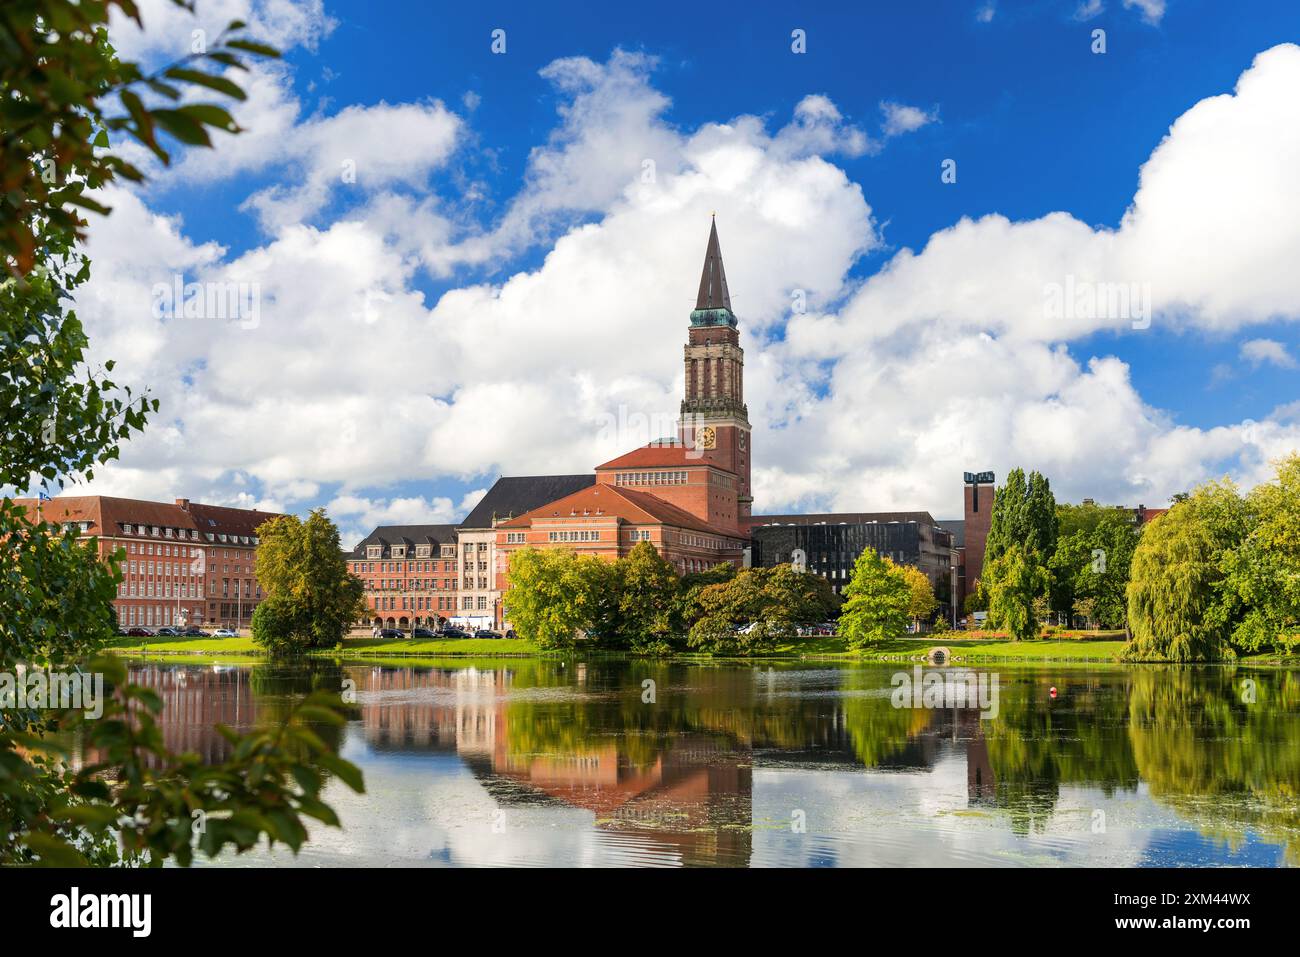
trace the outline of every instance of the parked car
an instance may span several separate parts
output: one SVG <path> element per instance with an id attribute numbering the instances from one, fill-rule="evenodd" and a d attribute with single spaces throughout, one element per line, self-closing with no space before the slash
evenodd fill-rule
<path id="1" fill-rule="evenodd" d="M 176 637 L 180 636 L 180 632 L 175 628 L 164 626 L 156 630 L 154 634 L 158 637 Z"/>
<path id="2" fill-rule="evenodd" d="M 135 626 L 126 630 L 124 634 L 131 637 L 151 637 L 155 634 L 151 629 L 139 626 Z"/>
<path id="3" fill-rule="evenodd" d="M 471 635 L 466 631 L 456 626 L 449 625 L 443 627 L 438 633 L 438 637 L 445 638 L 467 638 Z"/>
<path id="4" fill-rule="evenodd" d="M 196 627 L 189 627 L 179 634 L 181 634 L 186 637 L 209 637 L 210 635 L 201 629 Z"/>
<path id="5" fill-rule="evenodd" d="M 514 629 L 507 629 L 505 633 L 505 639 L 517 639 L 518 636 Z"/>
<path id="6" fill-rule="evenodd" d="M 233 637 L 238 637 L 237 632 L 227 628 L 218 628 L 212 633 L 212 637 L 226 638 Z"/>
<path id="7" fill-rule="evenodd" d="M 415 627 L 412 632 L 412 638 L 436 638 L 437 636 L 433 630 L 422 627 Z"/>
<path id="8" fill-rule="evenodd" d="M 487 639 L 498 639 L 502 638 L 502 634 L 499 632 L 492 629 L 480 629 L 475 633 L 475 637 Z"/>
<path id="9" fill-rule="evenodd" d="M 387 639 L 403 639 L 407 637 L 406 633 L 400 629 L 392 628 L 385 628 L 380 630 L 380 637 Z"/>

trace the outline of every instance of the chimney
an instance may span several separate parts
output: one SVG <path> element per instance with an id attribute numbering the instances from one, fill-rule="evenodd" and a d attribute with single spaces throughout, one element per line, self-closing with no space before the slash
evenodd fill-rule
<path id="1" fill-rule="evenodd" d="M 187 498 L 175 498 L 175 504 L 182 509 L 188 511 L 190 500 Z"/>

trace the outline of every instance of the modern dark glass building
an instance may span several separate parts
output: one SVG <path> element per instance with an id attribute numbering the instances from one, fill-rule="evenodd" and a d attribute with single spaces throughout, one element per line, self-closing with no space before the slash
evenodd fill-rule
<path id="1" fill-rule="evenodd" d="M 943 528 L 926 512 L 894 512 L 890 513 L 848 513 L 754 516 L 751 523 L 752 565 L 759 567 L 772 567 L 793 562 L 828 580 L 836 593 L 840 593 L 848 582 L 855 562 L 864 549 L 869 547 L 897 563 L 915 566 L 929 577 L 939 606 L 938 613 L 950 624 L 953 616 L 954 584 L 953 542 L 952 533 Z"/>

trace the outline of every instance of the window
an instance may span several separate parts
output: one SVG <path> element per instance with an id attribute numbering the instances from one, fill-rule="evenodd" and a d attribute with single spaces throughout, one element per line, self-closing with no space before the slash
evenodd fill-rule
<path id="1" fill-rule="evenodd" d="M 382 557 L 382 546 L 367 546 L 367 557 L 372 560 L 379 559 Z"/>
<path id="2" fill-rule="evenodd" d="M 506 538 L 507 544 L 521 544 L 525 542 L 525 533 L 519 532 L 512 532 L 507 534 Z"/>

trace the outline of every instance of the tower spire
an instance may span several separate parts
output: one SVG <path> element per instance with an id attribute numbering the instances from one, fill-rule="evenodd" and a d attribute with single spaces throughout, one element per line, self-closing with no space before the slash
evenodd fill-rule
<path id="1" fill-rule="evenodd" d="M 730 313 L 731 306 L 716 227 L 716 214 L 714 214 L 710 232 L 696 306 L 696 310 L 726 309 Z"/>

